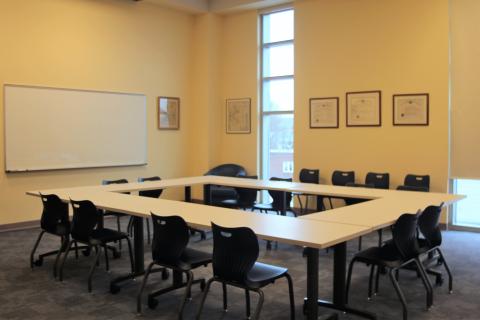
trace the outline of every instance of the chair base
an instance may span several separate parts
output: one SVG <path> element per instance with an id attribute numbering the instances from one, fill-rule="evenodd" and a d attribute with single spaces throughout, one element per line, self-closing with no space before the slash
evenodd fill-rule
<path id="1" fill-rule="evenodd" d="M 370 312 L 352 308 L 346 305 L 337 305 L 332 302 L 319 299 L 317 302 L 318 306 L 331 309 L 358 316 L 363 318 L 368 319 L 376 320 L 377 318 L 375 314 Z M 304 298 L 303 313 L 307 315 L 307 308 L 306 308 L 308 300 L 307 298 Z M 325 319 L 333 320 L 338 318 L 338 314 L 334 314 L 328 315 Z"/>

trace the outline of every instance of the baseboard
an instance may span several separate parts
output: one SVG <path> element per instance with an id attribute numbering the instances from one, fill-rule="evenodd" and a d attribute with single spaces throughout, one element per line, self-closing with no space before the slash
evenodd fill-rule
<path id="1" fill-rule="evenodd" d="M 33 221 L 28 221 L 13 223 L 0 225 L 0 232 L 5 232 L 23 230 L 29 229 L 38 228 L 40 224 L 39 220 L 31 220 Z"/>

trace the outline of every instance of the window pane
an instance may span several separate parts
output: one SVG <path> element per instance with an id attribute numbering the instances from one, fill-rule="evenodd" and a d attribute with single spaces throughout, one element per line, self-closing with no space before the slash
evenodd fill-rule
<path id="1" fill-rule="evenodd" d="M 263 16 L 263 43 L 267 43 L 293 39 L 294 35 L 294 13 L 293 10 L 285 11 Z"/>
<path id="2" fill-rule="evenodd" d="M 264 115 L 263 132 L 263 158 L 264 178 L 268 179 L 272 177 L 288 178 L 292 178 L 293 170 L 293 114 L 286 115 Z"/>
<path id="3" fill-rule="evenodd" d="M 278 76 L 289 75 L 293 75 L 294 71 L 294 55 L 293 44 L 288 44 L 284 45 L 276 46 L 264 48 L 263 55 L 263 76 L 266 77 Z"/>
<path id="4" fill-rule="evenodd" d="M 455 193 L 462 194 L 467 196 L 466 198 L 456 203 L 455 207 L 454 220 L 455 225 L 463 226 L 480 227 L 480 216 L 478 213 L 478 208 L 480 208 L 480 180 L 473 180 L 459 179 L 455 181 Z"/>
<path id="5" fill-rule="evenodd" d="M 263 107 L 264 111 L 293 111 L 294 107 L 294 79 L 273 79 L 264 81 L 263 90 Z"/>

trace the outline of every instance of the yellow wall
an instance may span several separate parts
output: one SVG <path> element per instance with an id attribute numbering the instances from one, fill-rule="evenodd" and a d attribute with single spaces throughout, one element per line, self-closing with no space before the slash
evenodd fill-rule
<path id="1" fill-rule="evenodd" d="M 240 164 L 246 168 L 248 174 L 253 175 L 257 173 L 258 98 L 258 43 L 257 32 L 258 14 L 255 10 L 223 17 L 221 40 L 220 96 L 217 106 L 219 112 L 222 116 L 218 133 L 221 137 L 221 142 L 218 146 L 219 153 L 216 164 L 225 163 L 235 163 Z M 226 102 L 227 98 L 251 98 L 251 134 L 226 134 L 225 119 Z"/>
<path id="2" fill-rule="evenodd" d="M 7 83 L 126 92 L 144 93 L 147 97 L 148 121 L 148 166 L 142 167 L 89 169 L 10 174 L 0 173 L 0 224 L 39 219 L 40 201 L 24 195 L 26 190 L 52 188 L 66 186 L 98 184 L 104 178 L 110 179 L 124 177 L 133 180 L 140 176 L 159 175 L 166 178 L 186 175 L 189 163 L 188 154 L 190 143 L 187 127 L 190 121 L 189 109 L 191 109 L 190 84 L 191 40 L 194 20 L 191 15 L 163 8 L 143 2 L 108 0 L 94 1 L 88 0 L 23 0 L 23 1 L 0 1 L 0 85 Z M 157 131 L 155 98 L 160 95 L 176 96 L 181 98 L 181 131 Z M 0 152 L 4 151 L 3 136 L 0 140 Z M 0 156 L 0 168 L 4 167 L 4 156 Z M 178 192 L 170 191 L 166 196 L 175 197 Z M 3 118 L 0 118 L 0 132 L 3 132 Z M 0 90 L 0 101 L 3 101 L 3 90 Z M 26 115 L 26 121 L 35 121 Z"/>
<path id="3" fill-rule="evenodd" d="M 25 197 L 23 192 L 32 189 L 94 184 L 105 178 L 134 178 L 155 174 L 166 178 L 202 174 L 208 169 L 221 163 L 232 162 L 244 165 L 250 174 L 258 173 L 258 78 L 258 12 L 250 11 L 221 16 L 206 14 L 194 16 L 142 2 L 107 0 L 25 0 L 0 3 L 0 84 L 11 83 L 128 92 L 140 92 L 147 95 L 149 123 L 148 132 L 149 165 L 145 167 L 112 168 L 0 175 L 0 224 L 37 219 L 40 208 L 38 200 Z M 320 168 L 323 182 L 329 182 L 332 169 L 355 170 L 360 181 L 367 171 L 390 171 L 393 187 L 400 184 L 406 172 L 431 174 L 433 191 L 446 191 L 448 175 L 448 0 L 341 0 L 304 0 L 295 2 L 295 176 L 302 167 Z M 345 128 L 345 91 L 382 90 L 382 128 Z M 392 93 L 426 92 L 430 93 L 430 125 L 426 127 L 392 127 Z M 340 96 L 340 129 L 308 129 L 308 98 L 324 96 Z M 252 98 L 252 134 L 225 134 L 225 98 Z M 158 95 L 181 96 L 181 131 L 157 131 L 155 99 Z M 169 191 L 166 197 L 179 197 L 179 192 Z"/>
<path id="4" fill-rule="evenodd" d="M 448 166 L 448 93 L 449 77 L 448 0 L 382 0 L 346 0 L 338 1 L 314 0 L 296 2 L 295 9 L 295 166 L 297 171 L 303 167 L 320 168 L 322 177 L 329 182 L 333 170 L 356 170 L 357 180 L 362 181 L 368 171 L 391 173 L 391 187 L 401 184 L 406 173 L 431 174 L 431 190 L 447 192 Z M 378 128 L 346 128 L 345 92 L 362 90 L 382 90 L 382 126 Z M 392 93 L 420 93 L 430 93 L 430 126 L 394 127 L 392 123 Z M 340 96 L 340 129 L 309 129 L 309 98 Z"/>

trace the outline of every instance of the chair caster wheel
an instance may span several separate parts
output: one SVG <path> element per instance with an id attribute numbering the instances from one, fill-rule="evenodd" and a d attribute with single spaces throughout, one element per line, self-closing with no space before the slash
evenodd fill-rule
<path id="1" fill-rule="evenodd" d="M 148 299 L 148 307 L 153 310 L 154 309 L 158 306 L 159 303 L 158 300 L 153 297 L 149 296 Z"/>
<path id="2" fill-rule="evenodd" d="M 367 301 L 370 301 L 368 302 L 372 301 L 372 298 L 371 297 L 367 297 Z"/>
<path id="3" fill-rule="evenodd" d="M 166 269 L 165 268 L 162 272 L 162 280 L 167 280 L 169 277 L 169 271 Z"/>
<path id="4" fill-rule="evenodd" d="M 88 250 L 84 250 L 83 249 L 82 254 L 86 257 L 90 256 L 90 250 L 86 249 Z"/>
<path id="5" fill-rule="evenodd" d="M 120 292 L 120 288 L 119 286 L 115 284 L 111 284 L 110 287 L 110 293 L 112 294 L 116 294 Z"/>
<path id="6" fill-rule="evenodd" d="M 40 258 L 39 259 L 34 261 L 34 265 L 37 266 L 42 266 L 43 262 L 43 260 L 44 259 Z"/>
<path id="7" fill-rule="evenodd" d="M 113 258 L 116 259 L 120 258 L 121 257 L 121 253 L 115 250 L 114 252 L 113 250 Z"/>
<path id="8" fill-rule="evenodd" d="M 200 288 L 203 293 L 206 287 L 206 283 L 204 279 L 200 282 Z"/>

